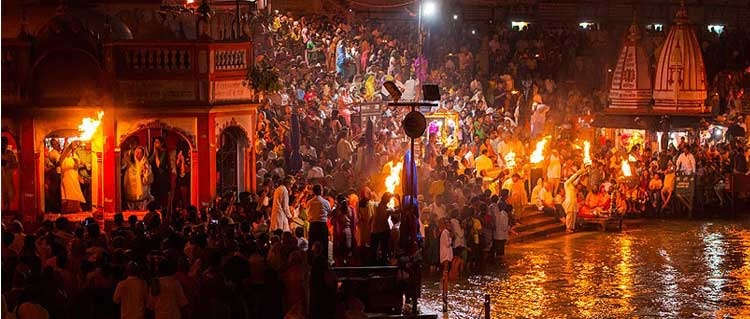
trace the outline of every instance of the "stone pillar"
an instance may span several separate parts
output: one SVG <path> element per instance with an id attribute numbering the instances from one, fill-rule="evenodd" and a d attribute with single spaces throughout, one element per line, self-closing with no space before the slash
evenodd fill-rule
<path id="1" fill-rule="evenodd" d="M 192 172 L 198 176 L 193 180 L 197 183 L 193 189 L 197 191 L 198 197 L 197 199 L 199 206 L 210 205 L 213 199 L 216 195 L 216 164 L 215 123 L 215 115 L 210 113 L 205 113 L 197 116 L 197 135 L 196 139 L 197 157 L 194 158 L 194 163 L 193 167 L 198 169 Z"/>
<path id="2" fill-rule="evenodd" d="M 18 157 L 19 163 L 19 171 L 21 176 L 19 188 L 20 190 L 20 210 L 22 214 L 22 221 L 25 223 L 34 223 L 42 213 L 44 208 L 39 206 L 39 195 L 37 189 L 38 181 L 43 181 L 37 170 L 38 165 L 44 164 L 39 162 L 40 155 L 36 150 L 36 146 L 34 142 L 34 122 L 33 117 L 24 115 L 20 118 L 19 131 L 20 132 L 18 141 L 19 147 Z"/>

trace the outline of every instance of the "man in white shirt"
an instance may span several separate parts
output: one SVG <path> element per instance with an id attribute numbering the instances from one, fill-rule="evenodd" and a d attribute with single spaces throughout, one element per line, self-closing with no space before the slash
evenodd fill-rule
<path id="1" fill-rule="evenodd" d="M 435 196 L 435 200 L 429 207 L 432 214 L 434 214 L 439 221 L 445 219 L 447 216 L 447 212 L 446 207 L 443 203 L 443 195 L 439 194 Z"/>
<path id="2" fill-rule="evenodd" d="M 440 262 L 442 266 L 442 279 L 441 279 L 443 294 L 443 312 L 447 312 L 447 301 L 448 283 L 451 265 L 453 260 L 453 251 L 451 234 L 450 230 L 451 226 L 450 221 L 446 220 L 440 222 L 440 227 L 441 231 L 439 248 Z"/>
<path id="3" fill-rule="evenodd" d="M 404 84 L 404 90 L 402 96 L 402 101 L 406 101 L 408 102 L 416 100 L 417 94 L 417 88 L 419 85 L 419 81 L 415 79 L 414 80 L 413 74 Z"/>
<path id="4" fill-rule="evenodd" d="M 138 277 L 138 268 L 136 262 L 130 262 L 126 268 L 127 278 L 119 282 L 116 287 L 113 297 L 113 301 L 117 304 L 120 304 L 122 319 L 144 319 L 148 290 L 146 282 Z"/>
<path id="5" fill-rule="evenodd" d="M 494 211 L 494 217 L 495 227 L 493 237 L 493 250 L 496 257 L 500 257 L 504 256 L 504 247 L 509 237 L 509 233 L 510 229 L 508 213 L 509 207 L 505 202 L 509 193 L 506 191 L 501 191 L 501 204 L 498 205 L 498 209 Z"/>
<path id="6" fill-rule="evenodd" d="M 683 153 L 678 157 L 676 164 L 677 168 L 677 172 L 689 175 L 693 175 L 696 171 L 696 161 L 694 156 L 690 152 L 688 147 L 684 145 L 683 149 Z"/>
<path id="7" fill-rule="evenodd" d="M 348 132 L 344 132 L 339 135 L 339 139 L 337 143 L 337 154 L 339 158 L 347 162 L 347 163 L 351 163 L 351 158 L 354 151 L 353 145 L 347 140 Z"/>
<path id="8" fill-rule="evenodd" d="M 273 196 L 270 225 L 270 232 L 279 229 L 285 232 L 290 231 L 289 222 L 292 215 L 289 205 L 289 187 L 292 185 L 293 181 L 292 177 L 286 176 L 282 184 L 277 187 L 274 191 Z"/>
<path id="9" fill-rule="evenodd" d="M 328 236 L 327 219 L 331 211 L 330 203 L 326 199 L 322 197 L 322 187 L 319 183 L 313 186 L 312 191 L 315 196 L 306 203 L 308 219 L 310 223 L 309 230 L 309 240 L 308 244 L 311 248 L 316 242 L 319 243 L 324 255 L 328 255 Z"/>

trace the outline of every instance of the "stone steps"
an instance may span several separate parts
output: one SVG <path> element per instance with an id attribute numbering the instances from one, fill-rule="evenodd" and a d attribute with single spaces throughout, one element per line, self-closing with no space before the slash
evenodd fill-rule
<path id="1" fill-rule="evenodd" d="M 541 212 L 534 209 L 525 209 L 518 218 L 518 223 L 512 230 L 516 233 L 510 235 L 509 243 L 515 243 L 526 242 L 551 237 L 551 236 L 564 234 L 566 227 L 559 219 L 545 215 Z"/>

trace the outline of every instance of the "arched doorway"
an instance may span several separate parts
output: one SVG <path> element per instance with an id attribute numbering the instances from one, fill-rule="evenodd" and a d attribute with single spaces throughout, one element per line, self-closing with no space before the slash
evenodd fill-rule
<path id="1" fill-rule="evenodd" d="M 247 160 L 246 148 L 249 144 L 246 132 L 238 126 L 232 125 L 223 129 L 219 137 L 219 147 L 216 157 L 216 166 L 217 176 L 216 189 L 217 195 L 221 195 L 227 192 L 235 192 L 235 194 L 245 191 L 247 186 L 245 183 L 245 176 L 247 168 L 245 164 Z"/>
<path id="2" fill-rule="evenodd" d="M 10 132 L 4 131 L 2 133 L 2 209 L 3 213 L 13 213 L 19 211 L 19 200 L 20 178 L 18 156 L 18 145 L 14 136 Z"/>
<path id="3" fill-rule="evenodd" d="M 45 211 L 49 213 L 74 213 L 92 210 L 91 188 L 92 176 L 92 153 L 90 144 L 79 141 L 79 131 L 74 129 L 61 129 L 48 133 L 43 140 L 44 162 L 43 168 L 44 178 L 44 199 Z"/>
<path id="4" fill-rule="evenodd" d="M 176 130 L 159 125 L 151 125 L 141 128 L 129 134 L 120 145 L 119 167 L 120 209 L 124 211 L 142 211 L 146 209 L 149 202 L 154 201 L 158 203 L 163 211 L 171 212 L 176 208 L 183 208 L 192 204 L 191 197 L 191 168 L 192 146 L 186 135 Z"/>

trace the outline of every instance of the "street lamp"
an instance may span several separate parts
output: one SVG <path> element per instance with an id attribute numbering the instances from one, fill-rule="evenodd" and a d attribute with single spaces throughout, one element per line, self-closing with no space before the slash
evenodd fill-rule
<path id="1" fill-rule="evenodd" d="M 431 17 L 437 14 L 438 10 L 438 4 L 434 1 L 426 1 L 423 5 L 422 9 L 422 13 L 423 17 Z"/>

